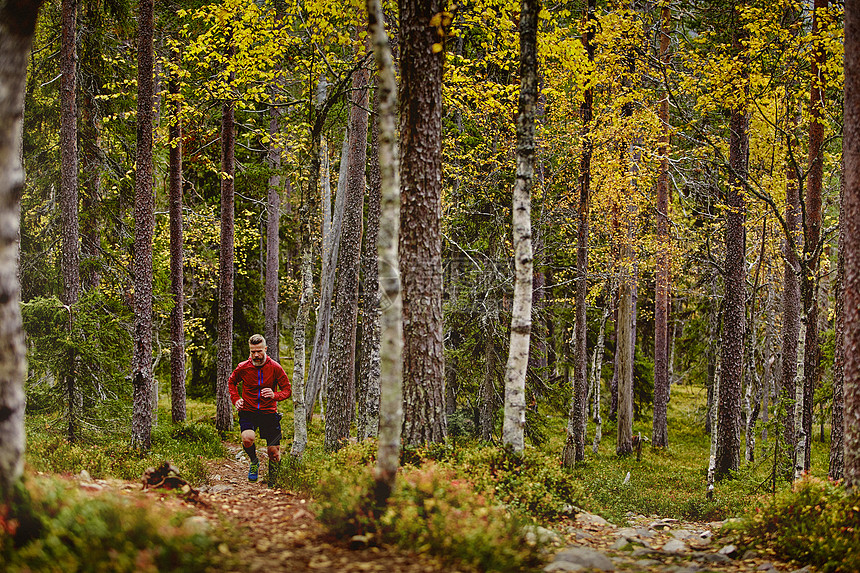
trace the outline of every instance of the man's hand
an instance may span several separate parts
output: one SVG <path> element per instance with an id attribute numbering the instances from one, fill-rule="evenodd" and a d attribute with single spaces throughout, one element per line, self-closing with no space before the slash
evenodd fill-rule
<path id="1" fill-rule="evenodd" d="M 241 409 L 244 403 L 244 401 L 241 397 L 235 404 L 236 410 Z"/>
<path id="2" fill-rule="evenodd" d="M 274 397 L 274 393 L 273 389 L 269 388 L 263 388 L 261 391 L 261 396 L 264 398 L 272 398 Z"/>

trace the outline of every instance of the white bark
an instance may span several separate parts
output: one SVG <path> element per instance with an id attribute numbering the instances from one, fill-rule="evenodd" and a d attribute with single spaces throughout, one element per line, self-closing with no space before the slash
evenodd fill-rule
<path id="1" fill-rule="evenodd" d="M 20 286 L 17 273 L 18 238 L 20 217 L 19 204 L 24 185 L 24 176 L 20 153 L 26 73 L 33 32 L 40 1 L 13 3 L 15 7 L 0 2 L 0 302 L 0 403 L 0 501 L 4 501 L 22 473 L 25 441 L 24 416 L 25 401 L 23 383 L 27 370 L 26 354 L 20 309 Z"/>
<path id="2" fill-rule="evenodd" d="M 381 185 L 381 203 L 378 242 L 379 272 L 379 285 L 381 296 L 380 337 L 380 392 L 379 437 L 376 474 L 378 498 L 386 498 L 393 488 L 400 455 L 400 437 L 403 414 L 402 383 L 403 371 L 403 330 L 398 248 L 400 217 L 400 189 L 399 164 L 396 137 L 395 111 L 397 106 L 397 90 L 392 57 L 379 0 L 367 0 L 370 34 L 378 70 L 379 84 L 379 161 Z"/>
<path id="3" fill-rule="evenodd" d="M 313 297 L 313 276 L 312 245 L 308 243 L 303 246 L 302 269 L 302 291 L 297 318 L 295 322 L 293 335 L 294 343 L 294 365 L 292 379 L 292 395 L 294 415 L 294 437 L 291 449 L 291 455 L 300 462 L 307 445 L 307 421 L 305 395 L 305 333 L 309 312 Z"/>

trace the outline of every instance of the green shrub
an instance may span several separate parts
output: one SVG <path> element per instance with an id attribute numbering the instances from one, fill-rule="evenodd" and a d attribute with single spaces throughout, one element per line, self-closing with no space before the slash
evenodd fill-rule
<path id="1" fill-rule="evenodd" d="M 860 493 L 849 493 L 839 483 L 821 479 L 807 477 L 795 483 L 792 490 L 784 491 L 756 509 L 735 526 L 741 531 L 746 542 L 768 548 L 783 558 L 814 565 L 826 572 L 849 572 L 860 571 Z"/>
<path id="2" fill-rule="evenodd" d="M 8 571 L 72 572 L 76 571 L 113 572 L 201 571 L 214 564 L 218 543 L 214 538 L 185 525 L 186 514 L 152 505 L 146 497 L 127 497 L 110 494 L 88 495 L 59 481 L 39 481 L 27 482 L 25 494 L 20 497 L 9 518 L 0 522 L 0 556 Z M 24 523 L 18 516 L 26 516 Z M 17 531 L 21 526 L 27 531 Z"/>
<path id="3" fill-rule="evenodd" d="M 451 469 L 432 461 L 428 461 L 419 467 L 405 467 L 398 477 L 398 484 L 385 508 L 375 507 L 373 469 L 368 463 L 351 463 L 333 464 L 324 471 L 317 489 L 315 507 L 319 520 L 338 536 L 368 535 L 409 548 L 460 562 L 483 571 L 524 571 L 539 565 L 540 547 L 526 540 L 525 522 L 517 512 L 505 508 L 489 493 L 479 493 L 470 481 L 459 476 Z M 366 460 L 365 445 L 347 447 L 335 456 L 355 462 Z"/>

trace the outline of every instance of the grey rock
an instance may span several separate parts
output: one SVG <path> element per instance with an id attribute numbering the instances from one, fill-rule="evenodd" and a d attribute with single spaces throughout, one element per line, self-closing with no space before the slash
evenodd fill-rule
<path id="1" fill-rule="evenodd" d="M 610 547 L 610 549 L 618 551 L 619 550 L 631 550 L 631 540 L 625 537 L 619 537 Z"/>
<path id="2" fill-rule="evenodd" d="M 90 473 L 85 469 L 82 469 L 78 476 L 81 481 L 89 482 L 93 480 Z"/>
<path id="3" fill-rule="evenodd" d="M 639 537 L 645 539 L 649 539 L 654 537 L 655 533 L 648 529 L 640 527 L 636 529 L 636 532 Z"/>
<path id="4" fill-rule="evenodd" d="M 676 539 L 681 540 L 685 540 L 688 538 L 693 536 L 692 532 L 688 530 L 684 529 L 679 529 L 677 530 L 673 530 L 669 533 Z"/>
<path id="5" fill-rule="evenodd" d="M 777 571 L 777 570 L 773 564 L 774 563 L 768 562 L 764 562 L 758 566 L 756 570 L 758 571 L 762 571 L 767 572 Z"/>
<path id="6" fill-rule="evenodd" d="M 598 526 L 603 526 L 610 525 L 608 521 L 598 515 L 587 513 L 581 513 L 577 515 L 577 521 L 584 524 Z"/>
<path id="7" fill-rule="evenodd" d="M 718 564 L 729 563 L 733 560 L 727 556 L 723 554 L 717 553 L 701 552 L 699 553 L 695 553 L 693 557 L 695 560 L 711 564 Z"/>
<path id="8" fill-rule="evenodd" d="M 659 530 L 669 529 L 671 526 L 671 522 L 676 520 L 660 519 L 649 524 L 648 528 Z"/>
<path id="9" fill-rule="evenodd" d="M 190 516 L 183 523 L 183 527 L 192 534 L 205 534 L 209 532 L 211 528 L 210 522 L 204 516 Z"/>
<path id="10" fill-rule="evenodd" d="M 650 568 L 660 564 L 660 561 L 653 559 L 640 559 L 635 562 L 636 566 Z"/>
<path id="11" fill-rule="evenodd" d="M 591 549 L 576 547 L 572 547 L 558 553 L 554 559 L 554 563 L 559 562 L 566 562 L 580 565 L 585 568 L 590 568 L 602 571 L 614 571 L 615 567 L 606 555 L 597 551 Z"/>
<path id="12" fill-rule="evenodd" d="M 794 570 L 790 573 L 811 573 L 812 569 L 811 566 L 807 565 L 802 568 Z"/>
<path id="13" fill-rule="evenodd" d="M 220 493 L 232 490 L 233 488 L 232 486 L 219 484 L 214 486 L 213 486 L 210 491 L 214 494 Z"/>
<path id="14" fill-rule="evenodd" d="M 523 529 L 527 541 L 532 544 L 537 543 L 545 544 L 560 540 L 560 536 L 555 532 L 549 529 L 538 526 L 527 526 Z"/>
<path id="15" fill-rule="evenodd" d="M 760 555 L 757 551 L 751 550 L 746 550 L 741 558 L 742 560 L 755 559 L 760 557 Z"/>
<path id="16" fill-rule="evenodd" d="M 683 553 L 689 550 L 688 546 L 682 541 L 678 539 L 671 539 L 663 545 L 662 551 L 666 553 Z"/>
<path id="17" fill-rule="evenodd" d="M 93 483 L 85 482 L 80 483 L 80 488 L 85 490 L 92 491 L 99 491 L 103 490 L 103 486 Z"/>
<path id="18" fill-rule="evenodd" d="M 576 571 L 583 571 L 586 569 L 581 565 L 577 564 L 568 562 L 553 562 L 544 567 L 543 571 L 548 572 L 554 572 L 559 571 L 563 572 Z"/>
<path id="19" fill-rule="evenodd" d="M 720 554 L 725 555 L 731 558 L 734 558 L 738 556 L 738 549 L 735 545 L 729 544 L 721 548 L 718 552 Z"/>
<path id="20" fill-rule="evenodd" d="M 632 557 L 658 556 L 662 554 L 661 553 L 652 549 L 652 548 L 639 547 L 632 550 Z"/>

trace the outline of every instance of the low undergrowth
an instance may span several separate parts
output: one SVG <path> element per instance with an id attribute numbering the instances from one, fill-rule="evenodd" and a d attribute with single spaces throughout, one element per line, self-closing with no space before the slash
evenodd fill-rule
<path id="1" fill-rule="evenodd" d="M 849 492 L 840 483 L 818 478 L 807 477 L 795 483 L 793 488 L 780 493 L 754 509 L 748 516 L 733 525 L 740 533 L 742 540 L 747 544 L 759 547 L 777 555 L 781 558 L 805 564 L 812 564 L 826 572 L 860 572 L 860 492 Z"/>
<path id="2" fill-rule="evenodd" d="M 130 445 L 130 435 L 104 432 L 94 432 L 73 443 L 68 442 L 64 434 L 56 430 L 53 416 L 41 415 L 27 418 L 27 461 L 29 468 L 37 472 L 64 474 L 76 474 L 85 469 L 95 479 L 112 478 L 138 480 L 148 467 L 154 467 L 168 461 L 178 468 L 185 479 L 195 485 L 203 484 L 208 477 L 204 460 L 224 457 L 226 452 L 218 432 L 208 420 L 188 421 L 176 424 L 164 422 L 153 428 L 151 436 L 152 448 L 149 452 L 141 452 Z"/>
<path id="3" fill-rule="evenodd" d="M 361 535 L 438 556 L 483 571 L 513 572 L 535 569 L 541 562 L 539 542 L 529 538 L 526 526 L 529 522 L 514 507 L 504 505 L 491 490 L 485 490 L 454 469 L 434 460 L 424 460 L 418 465 L 407 466 L 400 473 L 397 487 L 384 508 L 377 507 L 374 496 L 370 442 L 347 447 L 332 458 L 335 463 L 322 470 L 316 494 L 317 517 L 338 537 Z"/>
<path id="4" fill-rule="evenodd" d="M 11 572 L 35 571 L 64 573 L 78 571 L 115 572 L 201 571 L 215 564 L 222 554 L 224 548 L 215 536 L 188 519 L 188 514 L 155 505 L 143 496 L 117 496 L 113 494 L 89 494 L 61 480 L 40 478 L 27 480 L 18 486 L 12 503 L 0 509 L 0 569 Z"/>

